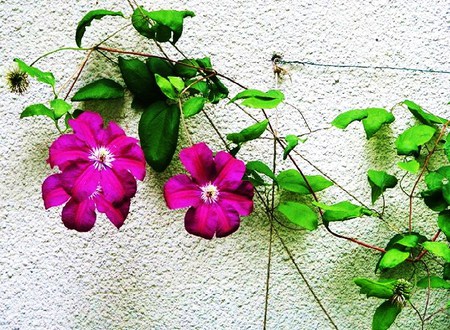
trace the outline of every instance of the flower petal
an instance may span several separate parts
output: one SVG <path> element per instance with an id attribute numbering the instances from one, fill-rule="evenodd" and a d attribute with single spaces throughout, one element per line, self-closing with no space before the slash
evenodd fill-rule
<path id="1" fill-rule="evenodd" d="M 62 213 L 62 219 L 65 226 L 69 229 L 74 229 L 81 232 L 85 232 L 90 230 L 94 226 L 96 218 L 95 209 L 95 205 L 92 199 L 86 199 L 80 202 L 72 198 L 68 202 L 64 207 Z"/>
<path id="2" fill-rule="evenodd" d="M 199 204 L 199 206 L 195 208 L 193 207 L 189 208 L 185 216 L 185 229 L 191 234 L 202 237 L 208 239 L 212 239 L 215 233 L 217 221 L 215 212 L 214 208 L 207 204 Z"/>
<path id="3" fill-rule="evenodd" d="M 122 139 L 121 144 L 109 145 L 108 147 L 114 155 L 115 159 L 112 165 L 114 169 L 120 171 L 125 170 L 131 172 L 137 179 L 142 181 L 144 179 L 146 170 L 146 164 L 143 151 L 139 145 L 135 141 L 137 140 L 130 138 L 126 138 L 127 142 L 123 141 L 126 139 Z"/>
<path id="4" fill-rule="evenodd" d="M 183 149 L 180 153 L 180 159 L 184 166 L 198 184 L 204 184 L 210 182 L 214 178 L 215 172 L 213 159 L 213 155 L 211 149 L 204 143 L 199 143 L 187 148 Z"/>
<path id="5" fill-rule="evenodd" d="M 69 165 L 74 162 L 88 162 L 89 152 L 89 148 L 80 140 L 76 136 L 72 134 L 66 134 L 61 136 L 53 142 L 49 149 L 49 157 L 47 161 L 51 167 L 57 166 L 63 171 Z"/>
<path id="6" fill-rule="evenodd" d="M 164 195 L 166 202 L 167 206 L 171 209 L 175 209 L 188 207 L 192 206 L 197 207 L 201 202 L 201 191 L 197 185 L 192 182 L 191 178 L 184 174 L 180 174 L 172 177 L 168 180 L 164 186 Z"/>
<path id="7" fill-rule="evenodd" d="M 223 151 L 221 151 L 216 154 L 215 159 L 216 166 L 217 176 L 213 183 L 220 188 L 224 185 L 228 185 L 232 184 L 236 188 L 240 185 L 242 178 L 245 172 L 245 165 L 242 161 L 235 158 L 230 154 Z"/>
<path id="8" fill-rule="evenodd" d="M 136 181 L 134 177 L 130 172 L 124 171 L 116 171 L 109 169 L 104 170 L 100 171 L 101 175 L 100 183 L 101 189 L 106 199 L 107 199 L 111 202 L 119 202 L 126 198 L 130 198 L 134 196 L 136 192 L 137 188 Z"/>
<path id="9" fill-rule="evenodd" d="M 103 129 L 99 132 L 97 140 L 99 141 L 101 145 L 106 145 L 110 144 L 110 142 L 120 137 L 125 136 L 125 133 L 123 129 L 118 125 L 114 122 L 111 121 L 105 129 Z"/>
<path id="10" fill-rule="evenodd" d="M 44 205 L 46 209 L 51 207 L 60 205 L 66 202 L 70 197 L 67 193 L 63 188 L 60 178 L 60 174 L 53 174 L 45 179 L 42 186 L 42 197 L 44 201 Z"/>
<path id="11" fill-rule="evenodd" d="M 216 205 L 216 214 L 217 218 L 216 233 L 216 237 L 221 238 L 219 237 L 224 237 L 230 235 L 238 229 L 240 225 L 240 219 L 238 213 L 231 207 L 223 205 Z"/>
<path id="12" fill-rule="evenodd" d="M 65 170 L 61 175 L 61 181 L 63 186 L 67 193 L 71 195 L 75 199 L 79 200 L 83 200 L 91 196 L 97 189 L 99 185 L 100 179 L 100 172 L 92 165 L 88 165 L 84 164 L 74 163 L 65 169 Z"/>
<path id="13" fill-rule="evenodd" d="M 254 191 L 253 186 L 250 182 L 246 181 L 242 181 L 239 187 L 233 191 L 221 190 L 220 193 L 220 204 L 224 203 L 232 208 L 237 211 L 240 216 L 246 216 L 250 214 L 253 210 L 253 200 Z"/>
<path id="14" fill-rule="evenodd" d="M 119 229 L 123 224 L 129 212 L 130 203 L 130 199 L 125 199 L 119 203 L 112 203 L 108 201 L 108 200 L 104 198 L 103 194 L 98 194 L 95 198 L 96 205 L 99 212 L 104 213 L 115 226 Z"/>
<path id="15" fill-rule="evenodd" d="M 102 141 L 97 141 L 97 136 L 103 129 L 103 120 L 101 116 L 97 113 L 89 112 L 84 112 L 76 118 L 69 120 L 69 124 L 72 128 L 75 134 L 75 136 L 87 144 L 91 148 L 95 147 Z"/>

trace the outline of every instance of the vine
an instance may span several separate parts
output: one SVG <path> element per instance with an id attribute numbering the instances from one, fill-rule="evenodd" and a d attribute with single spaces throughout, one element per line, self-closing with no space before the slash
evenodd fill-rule
<path id="1" fill-rule="evenodd" d="M 173 177 L 164 185 L 164 198 L 169 209 L 188 208 L 185 218 L 185 227 L 189 233 L 208 239 L 230 235 L 238 229 L 241 216 L 248 216 L 254 209 L 253 199 L 264 209 L 269 225 L 268 254 L 263 329 L 268 325 L 273 240 L 277 239 L 332 328 L 339 328 L 302 271 L 291 251 L 280 234 L 279 228 L 313 231 L 322 225 L 329 234 L 381 255 L 374 269 L 380 275 L 379 279 L 356 277 L 353 282 L 360 288 L 360 294 L 382 300 L 373 315 L 372 329 L 388 329 L 408 304 L 417 314 L 421 329 L 437 314 L 448 312 L 450 301 L 443 301 L 434 313 L 428 313 L 431 290 L 450 290 L 450 209 L 450 165 L 444 165 L 435 169 L 434 165 L 450 161 L 450 121 L 429 112 L 413 101 L 404 100 L 390 109 L 378 108 L 352 109 L 339 114 L 331 124 L 338 129 L 345 129 L 355 122 L 361 122 L 367 139 L 376 139 L 380 129 L 395 122 L 394 109 L 406 110 L 417 120 L 417 124 L 404 130 L 395 141 L 396 152 L 402 159 L 397 164 L 405 173 L 400 181 L 385 169 L 369 169 L 367 178 L 371 191 L 370 207 L 295 149 L 299 143 L 307 143 L 300 135 L 280 135 L 267 111 L 278 107 L 286 99 L 279 89 L 264 91 L 248 88 L 232 78 L 215 70 L 209 58 L 189 58 L 175 45 L 182 35 L 184 20 L 195 16 L 193 12 L 169 10 L 150 11 L 128 0 L 133 13 L 128 18 L 121 12 L 100 9 L 88 12 L 80 21 L 76 30 L 75 40 L 78 47 L 63 47 L 42 55 L 29 65 L 20 59 L 15 59 L 17 67 L 7 75 L 11 91 L 20 94 L 27 92 L 30 77 L 51 87 L 53 99 L 48 102 L 30 105 L 22 111 L 21 117 L 44 116 L 50 118 L 61 135 L 50 147 L 48 163 L 61 171 L 50 176 L 43 182 L 42 193 L 46 208 L 65 204 L 62 213 L 63 224 L 70 229 L 89 231 L 94 225 L 97 211 L 105 214 L 118 229 L 127 217 L 131 201 L 137 189 L 136 180 L 144 180 L 146 162 L 155 172 L 163 172 L 170 165 L 178 145 L 181 130 L 189 144 L 178 155 L 189 174 L 180 174 Z M 100 114 L 76 109 L 72 103 L 124 98 L 124 86 L 110 78 L 101 78 L 73 92 L 93 53 L 100 53 L 119 67 L 124 83 L 133 96 L 133 107 L 143 110 L 139 123 L 140 146 L 113 121 L 105 128 Z M 383 246 L 341 234 L 332 228 L 334 223 L 357 218 L 378 219 L 394 230 Z M 86 55 L 73 76 L 57 90 L 54 73 L 41 71 L 36 65 L 42 60 L 61 51 L 84 51 Z M 240 131 L 223 135 L 207 112 L 206 105 L 225 101 L 236 106 L 254 123 Z M 105 45 L 110 38 L 131 25 L 142 37 L 153 41 L 163 55 L 113 48 Z M 106 17 L 131 20 L 125 26 L 92 47 L 82 47 L 83 37 L 91 23 Z M 195 143 L 188 133 L 189 117 L 203 115 L 223 145 L 224 151 L 213 152 L 204 142 Z M 241 147 L 257 139 L 263 139 L 267 132 L 273 142 L 272 160 L 270 165 L 258 160 L 238 160 Z M 389 225 L 384 216 L 389 200 L 384 195 L 385 191 L 397 187 L 408 196 L 407 219 L 388 219 L 396 223 Z M 416 231 L 413 200 L 418 197 L 436 214 L 435 234 L 430 237 Z M 308 65 L 366 68 L 371 66 L 330 65 L 305 61 L 285 61 L 278 55 L 271 58 L 276 79 L 289 73 L 281 65 L 288 63 Z M 332 204 L 321 201 L 319 193 L 334 185 L 351 198 Z M 161 43 L 169 43 L 183 59 L 171 59 L 163 50 Z M 424 289 L 426 293 L 423 306 L 417 307 L 413 301 L 416 291 Z M 223 80 L 239 87 L 243 90 L 231 98 Z M 438 73 L 449 73 L 444 71 L 386 67 L 373 67 L 381 69 L 408 70 Z M 407 269 L 401 277 L 392 276 L 390 270 L 402 265 Z M 401 183 L 406 177 L 415 178 L 410 192 Z M 266 119 L 259 121 L 247 109 L 258 109 Z M 284 171 L 277 169 L 281 158 L 293 167 Z M 318 173 L 305 174 L 302 162 L 312 166 Z M 285 103 L 300 112 L 310 135 L 314 132 L 296 106 Z M 373 207 L 381 199 L 382 204 L 380 212 Z"/>

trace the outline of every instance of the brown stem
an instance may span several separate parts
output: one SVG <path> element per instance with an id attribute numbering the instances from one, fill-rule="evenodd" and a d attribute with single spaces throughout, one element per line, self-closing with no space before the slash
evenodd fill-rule
<path id="1" fill-rule="evenodd" d="M 64 98 L 64 100 L 66 100 L 70 94 L 72 90 L 79 78 L 83 70 L 86 65 L 89 58 L 92 53 L 93 49 L 89 50 L 84 60 L 81 65 L 75 78 Z"/>

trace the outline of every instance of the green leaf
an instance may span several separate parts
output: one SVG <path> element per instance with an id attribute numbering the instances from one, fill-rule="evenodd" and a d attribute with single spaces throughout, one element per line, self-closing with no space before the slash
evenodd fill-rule
<path id="1" fill-rule="evenodd" d="M 241 104 L 248 107 L 260 109 L 260 108 L 264 109 L 268 109 L 275 108 L 284 100 L 284 95 L 281 91 L 277 90 L 270 90 L 267 92 L 263 92 L 258 90 L 252 89 L 248 89 L 238 94 L 231 99 L 229 103 L 232 103 L 238 100 L 243 100 Z"/>
<path id="2" fill-rule="evenodd" d="M 341 129 L 345 129 L 348 125 L 354 121 L 362 121 L 364 129 L 366 133 L 367 139 L 369 139 L 385 124 L 389 124 L 393 122 L 395 118 L 392 114 L 384 109 L 380 108 L 369 108 L 365 109 L 360 109 L 350 110 L 343 113 L 339 115 L 333 120 L 331 124 L 336 127 Z"/>
<path id="3" fill-rule="evenodd" d="M 398 162 L 397 165 L 402 169 L 414 174 L 418 173 L 418 172 L 420 168 L 420 163 L 414 159 L 406 162 Z"/>
<path id="4" fill-rule="evenodd" d="M 413 248 L 417 246 L 419 242 L 419 237 L 416 235 L 407 235 L 394 243 L 397 244 L 402 245 L 402 246 L 410 248 Z"/>
<path id="5" fill-rule="evenodd" d="M 366 133 L 367 139 L 370 139 L 375 133 L 379 131 L 384 124 L 389 124 L 393 122 L 395 118 L 392 114 L 384 109 L 380 108 L 368 108 L 367 110 L 368 116 L 362 120 L 363 126 Z"/>
<path id="6" fill-rule="evenodd" d="M 54 114 L 53 111 L 46 107 L 45 105 L 41 104 L 34 104 L 25 108 L 23 112 L 21 113 L 20 118 L 43 115 L 55 120 Z"/>
<path id="7" fill-rule="evenodd" d="M 205 98 L 201 97 L 192 97 L 183 103 L 183 108 L 182 106 L 184 117 L 187 118 L 193 116 L 198 113 L 204 108 L 205 102 Z"/>
<path id="8" fill-rule="evenodd" d="M 288 156 L 291 151 L 297 146 L 299 141 L 303 142 L 307 140 L 303 140 L 299 139 L 296 135 L 286 135 L 285 139 L 287 143 L 287 144 L 283 152 L 283 160 L 285 160 Z"/>
<path id="9" fill-rule="evenodd" d="M 313 202 L 313 204 L 325 211 L 323 214 L 323 219 L 326 221 L 339 221 L 351 219 L 360 217 L 364 215 L 369 215 L 369 216 L 373 214 L 373 212 L 363 207 L 359 206 L 353 204 L 348 201 L 343 201 L 338 203 L 330 205 L 325 204 L 320 202 Z"/>
<path id="10" fill-rule="evenodd" d="M 198 68 L 199 66 L 195 59 L 184 59 L 177 62 L 174 67 L 174 70 L 177 75 L 181 77 L 187 78 L 191 78 L 196 76 L 198 72 L 197 66 Z"/>
<path id="11" fill-rule="evenodd" d="M 372 192 L 371 193 L 372 204 L 374 204 L 377 199 L 383 194 L 386 189 L 395 187 L 398 181 L 396 177 L 389 174 L 383 171 L 368 170 L 368 177 L 369 183 L 371 187 Z"/>
<path id="12" fill-rule="evenodd" d="M 444 152 L 446 155 L 449 161 L 450 161 L 450 133 L 449 133 L 446 138 L 446 141 L 443 147 L 444 151 Z"/>
<path id="13" fill-rule="evenodd" d="M 444 233 L 447 238 L 448 241 L 450 241 L 450 210 L 448 210 L 440 213 L 438 217 L 438 226 L 443 233 Z"/>
<path id="14" fill-rule="evenodd" d="M 448 121 L 446 119 L 436 116 L 430 113 L 423 110 L 421 106 L 418 105 L 412 101 L 408 100 L 406 100 L 402 102 L 402 103 L 407 106 L 408 110 L 421 122 L 426 125 L 439 124 L 444 124 Z"/>
<path id="15" fill-rule="evenodd" d="M 441 278 L 437 276 L 430 276 L 430 278 L 426 277 L 423 278 L 418 281 L 416 285 L 420 288 L 428 288 L 429 285 L 431 287 L 429 288 L 444 289 L 450 289 L 450 282 L 448 282 L 442 278 Z"/>
<path id="16" fill-rule="evenodd" d="M 55 99 L 50 102 L 50 105 L 53 110 L 55 119 L 57 120 L 58 119 L 65 115 L 70 109 L 71 111 L 72 106 L 63 100 L 61 99 Z"/>
<path id="17" fill-rule="evenodd" d="M 210 92 L 209 86 L 207 82 L 205 81 L 198 81 L 197 79 L 193 78 L 186 81 L 186 86 L 190 86 L 189 90 L 192 94 L 196 94 L 200 93 L 203 97 L 208 97 Z"/>
<path id="18" fill-rule="evenodd" d="M 184 82 L 180 77 L 172 76 L 168 76 L 167 78 L 173 86 L 178 93 L 182 93 L 181 92 L 184 88 L 185 87 Z"/>
<path id="19" fill-rule="evenodd" d="M 139 134 L 141 146 L 144 152 L 147 162 L 155 171 L 160 172 L 164 171 L 170 163 L 176 149 L 178 137 L 180 117 L 180 112 L 176 105 L 169 105 L 163 101 L 159 101 L 150 105 L 143 113 L 139 123 Z"/>
<path id="20" fill-rule="evenodd" d="M 413 155 L 417 156 L 419 153 L 421 145 L 422 146 L 431 140 L 435 132 L 435 128 L 425 125 L 418 125 L 408 129 L 398 136 L 395 142 L 397 150 L 398 155 Z"/>
<path id="21" fill-rule="evenodd" d="M 76 31 L 76 35 L 75 37 L 76 43 L 78 47 L 81 47 L 81 41 L 84 35 L 87 26 L 90 26 L 91 22 L 95 19 L 100 19 L 104 17 L 105 16 L 119 16 L 123 17 L 123 13 L 106 10 L 98 9 L 100 10 L 94 10 L 87 13 L 81 20 L 78 24 Z"/>
<path id="22" fill-rule="evenodd" d="M 283 214 L 289 221 L 301 227 L 311 231 L 317 229 L 318 225 L 318 218 L 316 213 L 310 208 L 306 205 L 300 203 L 287 201 L 278 205 L 277 210 Z"/>
<path id="23" fill-rule="evenodd" d="M 73 101 L 85 101 L 92 100 L 111 99 L 122 98 L 124 95 L 123 87 L 117 83 L 112 80 L 104 78 L 93 82 L 79 89 L 71 99 Z"/>
<path id="24" fill-rule="evenodd" d="M 260 161 L 249 161 L 246 165 L 246 169 L 250 171 L 255 171 L 259 173 L 263 174 L 274 180 L 276 180 L 276 178 L 272 170 L 264 163 Z"/>
<path id="25" fill-rule="evenodd" d="M 13 60 L 18 64 L 20 70 L 27 73 L 30 76 L 34 78 L 40 82 L 47 84 L 53 87 L 54 89 L 55 83 L 55 79 L 52 73 L 50 72 L 44 72 L 32 66 L 29 66 L 21 60 L 17 58 Z"/>
<path id="26" fill-rule="evenodd" d="M 182 35 L 183 25 L 183 21 L 185 17 L 193 17 L 196 15 L 191 11 L 162 10 L 149 12 L 139 6 L 134 12 L 132 16 L 132 23 L 136 30 L 142 35 L 148 38 L 161 42 L 167 42 L 172 38 L 171 42 L 175 44 Z"/>
<path id="27" fill-rule="evenodd" d="M 231 141 L 237 144 L 243 143 L 252 140 L 256 139 L 262 135 L 266 129 L 268 125 L 268 121 L 267 119 L 263 121 L 262 121 L 244 129 L 238 133 L 233 133 L 227 134 L 226 138 Z"/>
<path id="28" fill-rule="evenodd" d="M 301 194 L 310 194 L 311 192 L 305 180 L 301 174 L 297 170 L 293 169 L 282 171 L 278 174 L 277 179 L 280 188 L 293 192 Z M 333 185 L 332 182 L 319 175 L 305 175 L 306 179 L 314 193 L 325 189 Z"/>
<path id="29" fill-rule="evenodd" d="M 373 317 L 372 324 L 372 330 L 385 330 L 389 329 L 394 322 L 396 318 L 401 311 L 401 305 L 391 303 L 389 300 L 382 303 L 376 310 Z"/>
<path id="30" fill-rule="evenodd" d="M 379 264 L 380 269 L 393 268 L 397 266 L 406 260 L 409 256 L 409 252 L 407 251 L 402 251 L 395 248 L 391 248 L 393 249 L 388 250 L 382 257 Z"/>
<path id="31" fill-rule="evenodd" d="M 166 77 L 174 75 L 174 66 L 169 62 L 165 60 L 158 58 L 153 58 L 151 57 L 146 60 L 146 64 L 148 68 L 152 74 L 152 78 L 153 77 L 155 73 L 156 73 L 164 77 Z"/>
<path id="32" fill-rule="evenodd" d="M 175 88 L 169 80 L 163 77 L 158 74 L 155 74 L 155 76 L 156 82 L 160 89 L 168 98 L 173 100 L 177 100 L 179 95 L 178 94 L 177 90 Z"/>
<path id="33" fill-rule="evenodd" d="M 450 263 L 446 263 L 444 264 L 443 275 L 443 279 L 446 280 L 450 280 Z"/>
<path id="34" fill-rule="evenodd" d="M 429 242 L 425 242 L 422 244 L 424 248 L 434 255 L 438 257 L 442 257 L 446 262 L 450 262 L 450 249 L 447 244 L 446 244 L 442 242 L 437 242 L 427 241 Z"/>
<path id="35" fill-rule="evenodd" d="M 397 281 L 395 280 L 387 280 L 377 281 L 366 278 L 353 278 L 354 283 L 360 287 L 360 294 L 366 294 L 368 298 L 371 297 L 375 297 L 385 299 L 389 299 L 394 295 L 394 291 L 395 285 Z"/>
<path id="36" fill-rule="evenodd" d="M 209 79 L 208 79 L 210 91 L 209 98 L 210 102 L 214 104 L 227 97 L 229 93 L 229 91 L 227 87 L 223 84 L 217 76 L 214 76 Z"/>
<path id="37" fill-rule="evenodd" d="M 156 87 L 156 82 L 153 74 L 151 73 L 146 64 L 138 59 L 126 59 L 120 56 L 118 63 L 124 81 L 127 87 L 134 96 L 140 101 L 147 105 L 163 98 L 163 96 Z"/>

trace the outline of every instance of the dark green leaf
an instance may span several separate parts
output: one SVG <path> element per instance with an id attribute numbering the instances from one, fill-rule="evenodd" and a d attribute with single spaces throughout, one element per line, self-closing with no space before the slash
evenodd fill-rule
<path id="1" fill-rule="evenodd" d="M 119 66 L 122 76 L 127 87 L 133 95 L 146 105 L 163 98 L 163 96 L 156 87 L 156 82 L 153 74 L 151 73 L 146 64 L 138 59 L 126 59 L 119 56 Z"/>
<path id="2" fill-rule="evenodd" d="M 159 101 L 150 105 L 143 113 L 139 123 L 139 134 L 141 146 L 144 152 L 147 162 L 155 171 L 160 172 L 165 170 L 171 161 L 177 145 L 180 117 L 180 112 L 176 105 L 169 105 L 165 102 Z"/>
<path id="3" fill-rule="evenodd" d="M 377 199 L 383 194 L 386 189 L 395 187 L 398 181 L 396 177 L 389 174 L 383 171 L 368 170 L 368 177 L 369 183 L 371 187 L 372 192 L 371 193 L 372 204 L 374 204 Z"/>
<path id="4" fill-rule="evenodd" d="M 360 291 L 361 294 L 365 294 L 369 297 L 375 297 L 385 299 L 389 299 L 394 295 L 394 291 L 396 280 L 387 280 L 377 281 L 366 278 L 353 278 L 353 282 L 361 288 Z"/>
<path id="5" fill-rule="evenodd" d="M 238 94 L 231 99 L 229 103 L 235 102 L 237 100 L 243 100 L 241 104 L 248 107 L 254 108 L 258 108 L 267 109 L 276 108 L 284 99 L 284 95 L 281 91 L 277 90 L 270 90 L 267 92 L 263 92 L 258 90 L 252 89 L 248 89 Z"/>
<path id="6" fill-rule="evenodd" d="M 65 115 L 72 107 L 72 105 L 68 104 L 68 103 L 61 99 L 55 99 L 50 102 L 50 105 L 54 112 L 54 115 L 55 119 L 58 119 Z"/>
<path id="7" fill-rule="evenodd" d="M 443 118 L 434 115 L 430 113 L 423 110 L 421 106 L 418 105 L 412 101 L 408 100 L 406 100 L 402 103 L 407 106 L 409 111 L 421 122 L 424 124 L 428 125 L 437 124 L 443 124 L 447 122 L 447 120 Z"/>
<path id="8" fill-rule="evenodd" d="M 297 170 L 293 169 L 291 169 L 280 172 L 277 177 L 277 181 L 281 189 L 283 189 L 301 194 L 310 194 L 311 192 L 305 180 L 301 174 Z M 332 182 L 319 175 L 305 175 L 306 179 L 314 193 L 325 189 L 333 185 Z"/>
<path id="9" fill-rule="evenodd" d="M 169 62 L 159 58 L 153 58 L 149 57 L 146 61 L 147 66 L 151 73 L 153 78 L 155 73 L 167 78 L 169 76 L 170 76 L 174 75 L 174 66 Z"/>
<path id="10" fill-rule="evenodd" d="M 178 99 L 178 92 L 169 80 L 157 74 L 155 74 L 156 83 L 164 95 L 166 95 L 169 99 L 176 100 Z"/>
<path id="11" fill-rule="evenodd" d="M 160 42 L 164 42 L 168 41 L 172 38 L 171 42 L 175 44 L 182 34 L 183 26 L 183 21 L 185 17 L 192 17 L 196 15 L 191 11 L 162 10 L 149 12 L 139 6 L 134 12 L 132 16 L 132 23 L 136 30 L 142 35 L 146 37 Z"/>
<path id="12" fill-rule="evenodd" d="M 287 143 L 287 144 L 283 152 L 283 160 L 285 160 L 291 151 L 297 146 L 299 141 L 303 142 L 306 140 L 301 140 L 295 135 L 286 135 L 285 139 Z"/>
<path id="13" fill-rule="evenodd" d="M 55 79 L 52 73 L 50 72 L 44 72 L 35 67 L 29 66 L 21 60 L 17 58 L 13 60 L 18 64 L 20 70 L 27 73 L 30 76 L 34 78 L 40 82 L 47 84 L 53 87 L 55 86 Z"/>
<path id="14" fill-rule="evenodd" d="M 396 164 L 402 169 L 414 174 L 418 173 L 418 172 L 420 168 L 420 163 L 414 159 L 406 162 L 400 162 Z"/>
<path id="15" fill-rule="evenodd" d="M 87 26 L 90 26 L 91 22 L 95 19 L 100 19 L 104 17 L 105 16 L 119 16 L 123 17 L 123 14 L 120 12 L 115 12 L 107 10 L 103 10 L 101 9 L 99 10 L 94 10 L 87 13 L 81 20 L 78 24 L 76 31 L 76 38 L 75 36 L 76 43 L 78 47 L 81 47 L 81 41 L 84 35 Z"/>
<path id="16" fill-rule="evenodd" d="M 210 102 L 214 104 L 227 97 L 229 93 L 228 89 L 221 81 L 217 76 L 213 76 L 215 77 L 212 77 L 208 80 L 209 84 L 210 93 L 208 99 L 209 97 Z"/>
<path id="17" fill-rule="evenodd" d="M 448 241 L 450 241 L 450 211 L 448 210 L 440 213 L 438 217 L 438 225 L 440 229 L 446 236 Z"/>
<path id="18" fill-rule="evenodd" d="M 396 318 L 401 311 L 401 306 L 398 305 L 389 301 L 385 301 L 377 308 L 374 314 L 372 322 L 372 330 L 385 330 L 389 329 L 394 322 Z"/>
<path id="19" fill-rule="evenodd" d="M 402 251 L 395 248 L 391 248 L 393 249 L 388 250 L 382 257 L 379 264 L 380 269 L 393 268 L 397 266 L 406 260 L 409 256 L 409 252 L 405 251 Z"/>
<path id="20" fill-rule="evenodd" d="M 420 147 L 425 144 L 431 140 L 435 132 L 435 128 L 425 125 L 418 125 L 408 129 L 398 136 L 395 142 L 397 150 L 398 155 L 419 155 Z"/>
<path id="21" fill-rule="evenodd" d="M 71 99 L 73 101 L 83 101 L 94 100 L 109 99 L 122 98 L 124 95 L 123 87 L 117 83 L 112 80 L 103 78 L 87 85 L 79 89 Z"/>
<path id="22" fill-rule="evenodd" d="M 33 105 L 27 106 L 21 114 L 20 117 L 21 118 L 32 116 L 36 116 L 43 115 L 55 120 L 54 114 L 53 111 L 46 107 L 45 105 L 41 104 L 35 104 Z"/>
<path id="23" fill-rule="evenodd" d="M 283 214 L 289 221 L 301 227 L 311 231 L 317 229 L 318 225 L 318 219 L 317 214 L 306 205 L 300 203 L 294 202 L 285 202 L 278 205 L 277 210 Z"/>
<path id="24" fill-rule="evenodd" d="M 449 161 L 450 161 L 450 133 L 449 133 L 446 138 L 446 141 L 443 147 L 444 151 L 444 152 L 446 155 Z"/>
<path id="25" fill-rule="evenodd" d="M 250 171 L 255 171 L 259 173 L 263 174 L 274 180 L 276 180 L 276 178 L 274 174 L 270 168 L 267 165 L 260 161 L 249 161 L 246 165 L 246 169 Z"/>
<path id="26" fill-rule="evenodd" d="M 443 279 L 446 280 L 450 280 L 450 263 L 446 263 L 444 264 L 443 275 Z"/>
<path id="27" fill-rule="evenodd" d="M 350 110 L 343 113 L 339 115 L 333 120 L 332 125 L 338 128 L 343 129 L 347 127 L 351 123 L 354 121 L 362 121 L 364 129 L 366 133 L 367 139 L 369 139 L 385 124 L 392 123 L 395 119 L 393 115 L 389 112 L 384 109 L 380 108 L 369 108 L 365 109 L 360 109 Z"/>
<path id="28" fill-rule="evenodd" d="M 351 219 L 363 216 L 364 215 L 372 215 L 373 212 L 363 207 L 355 205 L 347 201 L 343 201 L 332 205 L 327 205 L 323 203 L 317 202 L 312 203 L 325 211 L 323 214 L 323 219 L 326 221 L 339 221 Z"/>
<path id="29" fill-rule="evenodd" d="M 197 59 L 196 60 L 197 62 L 200 67 L 204 69 L 212 70 L 212 65 L 211 61 L 209 57 L 203 57 L 205 58 Z"/>
<path id="30" fill-rule="evenodd" d="M 442 278 L 441 278 L 437 276 L 430 276 L 430 278 L 426 277 L 425 277 L 421 279 L 417 282 L 417 287 L 422 288 L 426 288 L 431 287 L 429 288 L 444 289 L 450 289 L 450 282 L 448 282 Z"/>
<path id="31" fill-rule="evenodd" d="M 248 141 L 253 140 L 259 137 L 263 134 L 266 129 L 268 124 L 268 119 L 263 121 L 255 124 L 248 127 L 244 129 L 238 133 L 233 133 L 227 134 L 226 138 L 231 141 L 237 144 L 243 143 Z"/>
<path id="32" fill-rule="evenodd" d="M 199 68 L 199 64 L 193 59 L 184 59 L 177 62 L 174 67 L 174 70 L 177 75 L 181 77 L 187 78 L 191 78 L 196 76 L 198 72 L 197 66 Z"/>
<path id="33" fill-rule="evenodd" d="M 207 82 L 205 81 L 197 81 L 199 80 L 193 78 L 186 81 L 186 86 L 190 86 L 189 90 L 192 94 L 196 94 L 200 93 L 203 97 L 208 97 L 210 92 L 209 86 Z"/>
<path id="34" fill-rule="evenodd" d="M 183 109 L 184 118 L 185 117 L 187 118 L 199 113 L 204 107 L 206 99 L 202 97 L 193 97 L 184 102 L 182 109 Z"/>
<path id="35" fill-rule="evenodd" d="M 436 242 L 428 241 L 430 242 L 425 242 L 422 244 L 424 248 L 434 255 L 438 257 L 442 257 L 446 262 L 450 262 L 450 249 L 446 243 L 442 242 Z"/>

